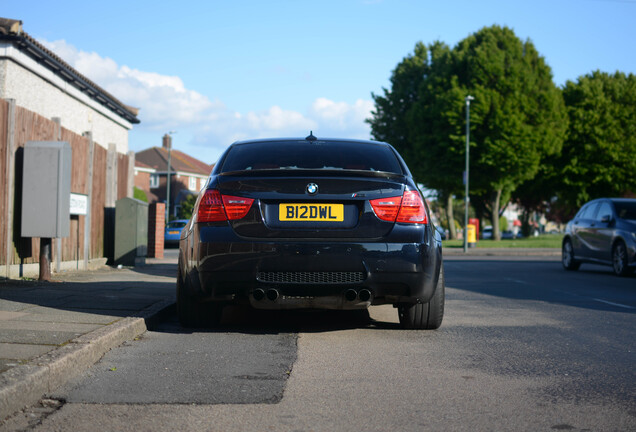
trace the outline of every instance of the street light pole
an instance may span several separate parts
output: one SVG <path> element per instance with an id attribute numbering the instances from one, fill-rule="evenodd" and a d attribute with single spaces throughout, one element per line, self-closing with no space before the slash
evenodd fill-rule
<path id="1" fill-rule="evenodd" d="M 170 211 L 170 183 L 171 161 L 172 135 L 176 133 L 176 131 L 171 131 L 166 134 L 168 137 L 168 155 L 167 178 L 167 188 L 166 211 L 166 225 L 169 221 Z"/>
<path id="2" fill-rule="evenodd" d="M 468 242 L 467 244 L 468 224 L 468 218 L 469 196 L 469 145 L 470 123 L 470 101 L 475 99 L 471 95 L 467 95 L 465 99 L 466 105 L 466 145 L 465 168 L 465 206 L 464 229 L 464 244 L 463 248 L 465 253 L 467 252 Z"/>

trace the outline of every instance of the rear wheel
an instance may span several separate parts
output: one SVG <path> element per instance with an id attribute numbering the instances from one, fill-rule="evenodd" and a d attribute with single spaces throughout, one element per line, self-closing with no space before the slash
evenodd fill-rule
<path id="1" fill-rule="evenodd" d="M 627 250 L 625 245 L 622 241 L 618 241 L 614 246 L 612 252 L 612 256 L 613 268 L 616 275 L 622 276 L 626 276 L 630 274 L 631 270 L 628 266 L 628 261 Z"/>
<path id="2" fill-rule="evenodd" d="M 578 270 L 581 264 L 580 262 L 574 259 L 574 252 L 571 240 L 567 239 L 563 241 L 562 252 L 562 264 L 565 269 L 571 271 Z"/>
<path id="3" fill-rule="evenodd" d="M 432 298 L 428 303 L 408 304 L 402 304 L 398 305 L 398 313 L 401 326 L 406 329 L 436 329 L 440 327 L 443 319 L 445 296 L 445 291 L 444 270 L 442 264 L 440 271 L 436 288 Z"/>
<path id="4" fill-rule="evenodd" d="M 202 303 L 188 295 L 188 291 L 186 286 L 187 282 L 187 278 L 184 280 L 181 276 L 180 268 L 177 277 L 177 287 L 176 291 L 177 303 L 177 313 L 180 324 L 185 327 L 191 328 L 195 327 L 214 326 L 218 325 L 220 321 L 222 312 L 222 305 L 215 303 Z"/>

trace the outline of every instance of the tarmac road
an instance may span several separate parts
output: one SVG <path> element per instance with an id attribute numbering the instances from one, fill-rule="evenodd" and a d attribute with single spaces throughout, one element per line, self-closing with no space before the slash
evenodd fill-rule
<path id="1" fill-rule="evenodd" d="M 223 328 L 216 331 L 191 331 L 180 328 L 173 317 L 135 341 L 113 350 L 85 374 L 51 396 L 67 401 L 32 430 L 228 431 L 437 430 L 529 430 L 636 430 L 636 374 L 634 356 L 636 336 L 636 277 L 618 278 L 607 268 L 583 265 L 579 272 L 564 272 L 557 258 L 489 257 L 468 259 L 458 256 L 446 258 L 447 293 L 446 316 L 441 329 L 433 332 L 399 330 L 396 311 L 389 306 L 370 308 L 370 317 L 329 312 L 248 315 L 243 309 L 228 310 Z M 18 418 L 1 430 L 20 430 Z"/>

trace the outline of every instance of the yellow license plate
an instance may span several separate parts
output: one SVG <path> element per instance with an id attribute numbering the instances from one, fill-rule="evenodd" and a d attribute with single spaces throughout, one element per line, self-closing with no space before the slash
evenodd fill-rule
<path id="1" fill-rule="evenodd" d="M 340 222 L 344 221 L 344 208 L 343 204 L 311 204 L 290 203 L 286 204 L 279 204 L 279 221 L 311 221 Z"/>
<path id="2" fill-rule="evenodd" d="M 169 231 L 168 234 L 172 235 L 179 234 L 179 231 Z"/>

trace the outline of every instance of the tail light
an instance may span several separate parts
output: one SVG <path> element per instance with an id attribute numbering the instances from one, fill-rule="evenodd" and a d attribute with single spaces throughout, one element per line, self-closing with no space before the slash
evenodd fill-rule
<path id="1" fill-rule="evenodd" d="M 427 224 L 428 222 L 424 203 L 418 191 L 405 191 L 403 196 L 401 205 L 396 222 L 409 223 L 418 223 Z"/>
<path id="2" fill-rule="evenodd" d="M 370 200 L 371 205 L 378 218 L 385 221 L 404 223 L 414 223 L 427 224 L 428 220 L 423 200 L 417 191 L 410 190 L 406 190 L 402 196 L 400 196 Z"/>
<path id="3" fill-rule="evenodd" d="M 247 214 L 254 200 L 249 198 L 237 197 L 233 196 L 223 195 L 217 190 L 212 189 L 205 192 L 199 204 L 197 218 L 197 222 L 213 222 L 242 219 Z"/>
<path id="4" fill-rule="evenodd" d="M 370 200 L 370 203 L 377 217 L 382 220 L 391 222 L 395 222 L 397 215 L 398 215 L 402 199 L 399 195 L 395 197 L 383 198 L 378 199 Z"/>

